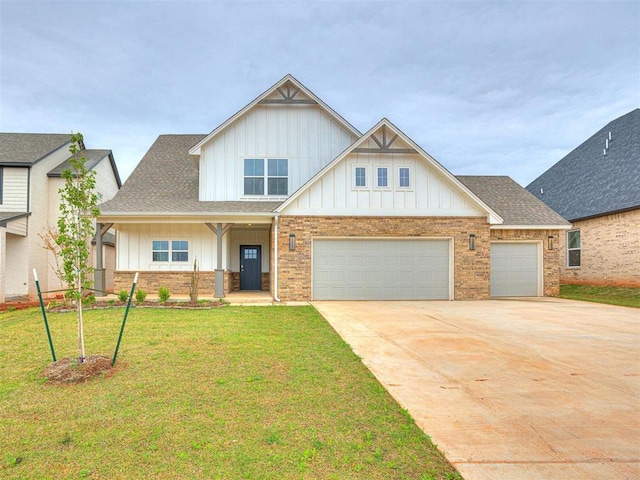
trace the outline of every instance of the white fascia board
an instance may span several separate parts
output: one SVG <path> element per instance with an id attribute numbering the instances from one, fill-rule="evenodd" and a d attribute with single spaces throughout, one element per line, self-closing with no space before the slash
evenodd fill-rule
<path id="1" fill-rule="evenodd" d="M 97 221 L 101 223 L 119 223 L 123 224 L 148 223 L 216 223 L 220 222 L 229 223 L 257 223 L 270 224 L 276 215 L 270 212 L 262 212 L 246 214 L 235 212 L 228 212 L 212 214 L 183 214 L 172 212 L 163 213 L 157 212 L 151 213 L 111 213 L 99 216 Z"/>
<path id="2" fill-rule="evenodd" d="M 572 228 L 571 225 L 491 225 L 490 228 L 492 230 L 568 230 Z"/>
<path id="3" fill-rule="evenodd" d="M 216 128 L 208 135 L 189 150 L 190 155 L 201 155 L 201 147 L 223 131 L 234 122 L 256 106 L 261 101 L 276 91 L 280 87 L 284 85 L 288 80 L 297 87 L 305 94 L 317 102 L 319 106 L 354 135 L 358 137 L 362 134 L 341 116 L 314 94 L 294 77 L 290 73 L 278 82 Z"/>

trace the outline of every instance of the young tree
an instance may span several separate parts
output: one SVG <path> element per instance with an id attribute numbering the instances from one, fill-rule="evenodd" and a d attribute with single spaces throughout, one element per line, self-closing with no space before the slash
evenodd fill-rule
<path id="1" fill-rule="evenodd" d="M 91 286 L 93 269 L 88 263 L 90 256 L 90 240 L 94 233 L 94 222 L 100 212 L 97 206 L 98 197 L 94 190 L 95 186 L 95 171 L 87 171 L 86 166 L 86 158 L 81 155 L 81 148 L 83 137 L 81 133 L 70 135 L 71 145 L 68 149 L 72 155 L 69 161 L 71 168 L 63 171 L 62 176 L 65 181 L 64 187 L 59 190 L 61 196 L 60 215 L 58 222 L 58 235 L 56 242 L 60 248 L 65 281 L 69 289 L 67 294 L 76 304 L 78 323 L 78 344 L 80 357 L 80 362 L 84 362 L 85 356 L 82 310 L 84 291 Z"/>

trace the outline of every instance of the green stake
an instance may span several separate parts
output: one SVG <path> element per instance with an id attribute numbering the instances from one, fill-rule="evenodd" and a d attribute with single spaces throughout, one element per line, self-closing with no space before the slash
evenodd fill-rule
<path id="1" fill-rule="evenodd" d="M 136 272 L 132 286 L 129 296 L 128 301 L 120 331 L 120 332 L 116 347 L 112 361 L 112 366 L 116 365 L 115 364 L 117 355 L 122 337 L 131 303 L 138 277 L 138 272 Z"/>
<path id="2" fill-rule="evenodd" d="M 48 323 L 45 309 L 42 296 L 41 290 L 39 284 L 37 273 L 34 267 L 33 273 L 38 294 L 46 331 L 51 352 L 53 360 L 53 362 L 56 362 L 56 357 Z"/>

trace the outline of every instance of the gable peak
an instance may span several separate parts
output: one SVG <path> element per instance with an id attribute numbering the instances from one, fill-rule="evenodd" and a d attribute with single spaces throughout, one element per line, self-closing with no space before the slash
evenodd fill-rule
<path id="1" fill-rule="evenodd" d="M 353 149 L 353 153 L 370 153 L 393 154 L 414 154 L 418 151 L 403 140 L 397 141 L 401 134 L 385 117 L 372 130 L 363 136 L 366 138 L 368 146 L 361 145 Z"/>
<path id="2" fill-rule="evenodd" d="M 291 76 L 287 75 L 282 81 L 275 85 L 269 93 L 265 97 L 258 101 L 259 104 L 284 104 L 288 105 L 295 104 L 309 104 L 307 105 L 319 104 L 316 100 L 312 98 L 309 94 L 304 91 L 304 87 Z"/>

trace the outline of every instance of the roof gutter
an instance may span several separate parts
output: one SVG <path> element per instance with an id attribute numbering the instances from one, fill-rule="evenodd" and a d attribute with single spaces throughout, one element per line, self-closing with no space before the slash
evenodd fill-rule
<path id="1" fill-rule="evenodd" d="M 489 230 L 568 230 L 572 228 L 570 224 L 558 225 L 503 225 L 500 224 L 496 225 L 491 225 Z"/>
<path id="2" fill-rule="evenodd" d="M 640 209 L 640 205 L 632 206 L 620 209 L 586 216 L 572 219 L 568 219 L 571 223 L 595 218 L 622 213 L 635 210 Z"/>

